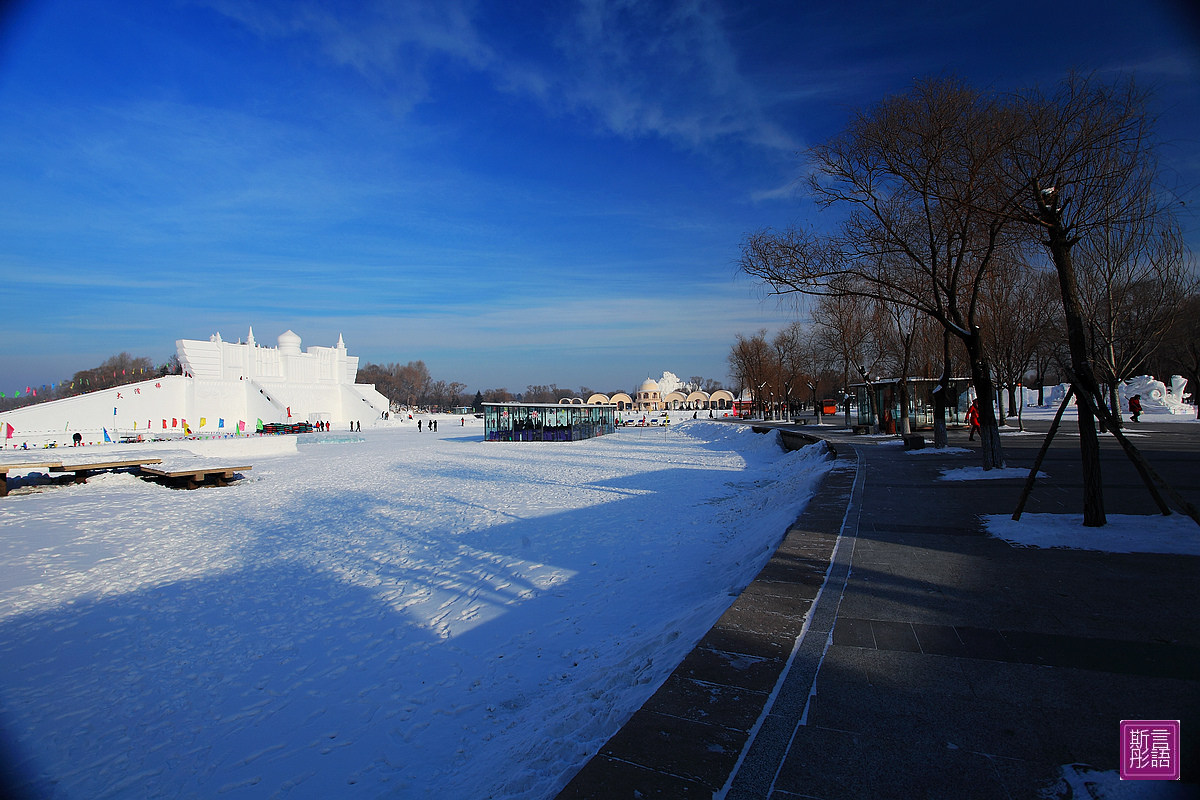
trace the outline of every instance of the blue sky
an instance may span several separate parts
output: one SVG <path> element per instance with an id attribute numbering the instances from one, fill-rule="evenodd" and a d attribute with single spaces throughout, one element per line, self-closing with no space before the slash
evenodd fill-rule
<path id="1" fill-rule="evenodd" d="M 351 353 L 373 362 L 424 359 L 435 378 L 516 391 L 535 383 L 627 389 L 665 370 L 726 380 L 726 357 L 735 333 L 779 328 L 791 315 L 733 271 L 741 235 L 760 226 L 819 219 L 795 189 L 803 148 L 840 130 L 848 110 L 907 88 L 915 78 L 947 73 L 1000 89 L 1058 81 L 1069 68 L 1131 74 L 1156 87 L 1168 167 L 1190 208 L 1200 182 L 1200 22 L 1187 2 L 832 3 L 828 2 L 311 2 L 26 0 L 5 12 L 0 39 L 0 389 L 53 382 L 123 350 L 165 361 L 177 338 L 242 337 L 251 324 L 260 343 L 291 327 L 310 345 L 332 345 L 342 333 Z M 1184 219 L 1195 248 L 1198 221 Z"/>

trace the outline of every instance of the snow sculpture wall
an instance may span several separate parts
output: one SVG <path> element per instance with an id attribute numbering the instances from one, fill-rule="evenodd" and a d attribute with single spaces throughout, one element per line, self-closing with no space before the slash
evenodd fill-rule
<path id="1" fill-rule="evenodd" d="M 228 343 L 215 333 L 209 340 L 177 340 L 177 354 L 186 374 L 182 376 L 167 376 L 20 409 L 0 414 L 0 431 L 5 423 L 14 426 L 13 444 L 69 443 L 73 433 L 80 432 L 86 441 L 102 441 L 106 431 L 112 439 L 127 435 L 183 435 L 186 427 L 198 435 L 235 432 L 240 424 L 251 434 L 260 418 L 265 422 L 325 421 L 339 427 L 354 421 L 370 424 L 390 408 L 387 399 L 370 384 L 355 384 L 359 358 L 348 355 L 341 336 L 334 347 L 312 346 L 302 353 L 300 337 L 289 330 L 278 337 L 278 348 L 258 346 L 250 329 L 246 343 Z"/>
<path id="2" fill-rule="evenodd" d="M 1127 411 L 1129 398 L 1136 394 L 1140 396 L 1140 401 L 1146 413 L 1166 413 L 1182 415 L 1190 415 L 1195 413 L 1195 409 L 1182 400 L 1187 381 L 1179 375 L 1172 376 L 1172 385 L 1169 389 L 1163 382 L 1155 379 L 1151 376 L 1139 376 L 1126 381 L 1119 386 L 1118 390 L 1123 412 Z"/>

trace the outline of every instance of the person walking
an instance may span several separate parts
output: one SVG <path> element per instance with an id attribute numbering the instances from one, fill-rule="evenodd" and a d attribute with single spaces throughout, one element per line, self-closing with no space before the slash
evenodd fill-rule
<path id="1" fill-rule="evenodd" d="M 417 421 L 418 425 L 418 432 L 422 432 L 422 420 L 418 419 Z"/>
<path id="2" fill-rule="evenodd" d="M 975 437 L 975 433 L 980 430 L 979 421 L 979 413 L 977 404 L 977 400 L 972 400 L 967 412 L 966 416 L 969 428 L 969 440 L 973 441 Z"/>
<path id="3" fill-rule="evenodd" d="M 1136 394 L 1129 399 L 1128 403 L 1130 415 L 1133 422 L 1137 423 L 1142 412 L 1142 406 L 1140 400 L 1140 394 Z"/>

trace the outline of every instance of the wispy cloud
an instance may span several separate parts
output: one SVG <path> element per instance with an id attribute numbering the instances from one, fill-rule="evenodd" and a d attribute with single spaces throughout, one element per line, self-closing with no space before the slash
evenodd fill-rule
<path id="1" fill-rule="evenodd" d="M 404 112 L 430 97 L 430 73 L 443 59 L 490 76 L 497 89 L 533 98 L 552 114 L 575 114 L 592 121 L 601 131 L 628 138 L 654 136 L 695 151 L 734 141 L 791 153 L 798 142 L 768 115 L 765 94 L 742 74 L 719 8 L 709 0 L 681 0 L 665 7 L 628 0 L 580 0 L 568 15 L 547 20 L 531 18 L 530 39 L 547 38 L 554 46 L 503 53 L 488 42 L 471 5 L 463 2 L 380 2 L 359 7 L 352 13 L 320 3 L 251 4 L 237 0 L 209 0 L 212 7 L 263 37 L 309 39 L 331 63 L 355 70 L 390 96 L 394 104 Z"/>
<path id="2" fill-rule="evenodd" d="M 582 0 L 576 15 L 558 37 L 558 46 L 573 69 L 565 70 L 561 88 L 565 101 L 576 109 L 594 115 L 606 129 L 624 136 L 656 135 L 700 150 L 729 139 L 786 151 L 797 149 L 796 140 L 767 116 L 760 93 L 743 75 L 717 6 L 707 0 L 686 0 L 667 7 L 627 0 Z"/>
<path id="3" fill-rule="evenodd" d="M 265 38 L 297 38 L 310 40 L 326 58 L 334 64 L 355 70 L 381 89 L 404 111 L 428 97 L 426 66 L 431 58 L 445 56 L 480 70 L 488 68 L 494 57 L 489 47 L 481 41 L 472 22 L 469 6 L 459 0 L 388 2 L 384 0 L 348 7 L 314 1 L 265 3 L 240 0 L 209 0 L 208 5 Z"/>

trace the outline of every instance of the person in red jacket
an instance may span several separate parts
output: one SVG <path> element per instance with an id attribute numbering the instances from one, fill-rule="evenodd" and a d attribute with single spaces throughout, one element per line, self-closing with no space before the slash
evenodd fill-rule
<path id="1" fill-rule="evenodd" d="M 1140 401 L 1140 394 L 1132 396 L 1128 401 L 1129 411 L 1133 422 L 1139 422 L 1139 417 L 1142 412 L 1142 407 Z"/>
<path id="2" fill-rule="evenodd" d="M 966 417 L 969 427 L 969 440 L 973 441 L 975 437 L 975 433 L 980 430 L 979 421 L 979 413 L 976 400 L 973 399 L 967 411 Z"/>

